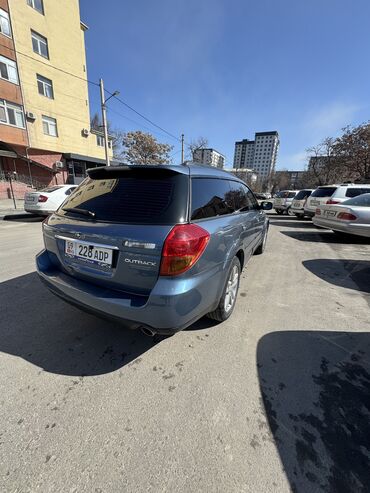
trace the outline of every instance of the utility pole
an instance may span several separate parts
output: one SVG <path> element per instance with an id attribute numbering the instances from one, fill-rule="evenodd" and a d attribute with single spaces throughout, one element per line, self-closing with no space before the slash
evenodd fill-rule
<path id="1" fill-rule="evenodd" d="M 106 104 L 104 90 L 104 86 L 103 79 L 100 78 L 99 82 L 100 88 L 101 101 L 102 119 L 102 123 L 104 134 L 104 140 L 105 154 L 106 166 L 110 166 L 109 152 L 108 141 L 108 131 L 107 127 L 106 108 Z"/>
<path id="2" fill-rule="evenodd" d="M 184 161 L 184 135 L 182 132 L 181 137 L 181 165 Z"/>

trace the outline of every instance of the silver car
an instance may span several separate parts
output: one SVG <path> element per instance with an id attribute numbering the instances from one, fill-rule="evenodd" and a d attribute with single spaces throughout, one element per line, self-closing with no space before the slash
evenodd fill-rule
<path id="1" fill-rule="evenodd" d="M 370 238 L 370 193 L 366 193 L 353 198 L 336 205 L 322 205 L 317 208 L 315 216 L 313 218 L 313 223 L 317 226 L 333 230 L 335 232 L 362 236 Z"/>
<path id="2" fill-rule="evenodd" d="M 286 213 L 290 215 L 291 215 L 291 211 L 290 210 L 293 200 L 297 194 L 297 190 L 285 190 L 278 192 L 275 196 L 273 204 L 273 208 L 274 208 L 277 214 L 282 214 Z"/>
<path id="3" fill-rule="evenodd" d="M 303 218 L 305 214 L 304 213 L 304 208 L 309 197 L 313 191 L 312 189 L 301 189 L 297 194 L 292 202 L 292 204 L 290 210 L 291 213 L 294 213 L 297 218 Z"/>

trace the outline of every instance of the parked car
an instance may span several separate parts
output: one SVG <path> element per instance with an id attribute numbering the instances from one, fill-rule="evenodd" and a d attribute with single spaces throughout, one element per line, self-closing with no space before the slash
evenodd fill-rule
<path id="1" fill-rule="evenodd" d="M 271 194 L 266 192 L 267 193 L 255 193 L 256 198 L 259 200 L 266 200 L 271 199 Z"/>
<path id="2" fill-rule="evenodd" d="M 207 166 L 188 164 L 179 166 L 123 166 L 96 168 L 88 171 L 89 175 L 57 212 L 46 219 L 43 224 L 45 249 L 38 254 L 36 260 L 39 276 L 53 293 L 81 309 L 121 321 L 131 328 L 140 328 L 147 334 L 172 334 L 190 325 L 205 315 L 218 321 L 226 320 L 231 314 L 236 302 L 241 271 L 253 253 L 262 254 L 265 248 L 269 223 L 264 211 L 271 209 L 272 203 L 264 202 L 259 206 L 254 195 L 244 182 L 226 172 Z"/>
<path id="3" fill-rule="evenodd" d="M 327 202 L 327 204 L 334 204 L 341 203 L 349 199 L 365 193 L 370 193 L 370 184 L 345 184 L 337 187 L 335 191 Z"/>
<path id="4" fill-rule="evenodd" d="M 285 190 L 278 192 L 275 196 L 273 206 L 277 214 L 281 214 L 285 213 L 290 214 L 290 208 L 292 204 L 293 200 L 297 193 L 297 191 L 291 190 Z"/>
<path id="5" fill-rule="evenodd" d="M 310 189 L 304 189 L 299 191 L 293 199 L 290 211 L 294 214 L 299 218 L 303 218 L 305 214 L 304 212 L 304 208 L 308 198 L 314 190 Z"/>
<path id="6" fill-rule="evenodd" d="M 51 186 L 39 191 L 26 192 L 24 199 L 24 208 L 26 212 L 46 216 L 56 211 L 77 186 L 78 185 L 54 185 L 56 186 Z"/>
<path id="7" fill-rule="evenodd" d="M 362 236 L 366 237 L 370 237 L 370 193 L 366 193 L 347 200 L 339 204 L 333 204 L 323 205 L 317 208 L 315 216 L 313 218 L 313 223 L 318 226 L 330 229 L 337 233 L 343 233 Z"/>
<path id="8" fill-rule="evenodd" d="M 327 186 L 320 186 L 314 190 L 308 198 L 304 207 L 304 215 L 312 218 L 315 214 L 316 209 L 320 206 L 326 204 L 327 202 L 332 196 L 337 189 L 339 185 L 329 185 Z"/>

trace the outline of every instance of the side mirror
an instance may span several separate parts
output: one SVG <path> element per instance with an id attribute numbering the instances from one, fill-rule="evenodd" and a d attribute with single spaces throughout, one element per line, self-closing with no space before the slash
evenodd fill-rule
<path id="1" fill-rule="evenodd" d="M 268 201 L 262 201 L 260 205 L 260 207 L 261 209 L 266 211 L 268 210 L 272 210 L 273 206 L 272 202 Z"/>

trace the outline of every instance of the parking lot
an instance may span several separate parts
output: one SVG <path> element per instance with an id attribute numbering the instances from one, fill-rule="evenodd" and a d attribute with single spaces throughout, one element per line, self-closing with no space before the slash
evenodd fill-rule
<path id="1" fill-rule="evenodd" d="M 340 239 L 331 232 L 315 228 L 311 221 L 271 213 L 268 244 L 264 255 L 253 257 L 243 272 L 238 303 L 232 317 L 221 325 L 204 318 L 187 330 L 160 342 L 81 312 L 52 296 L 35 275 L 34 256 L 42 247 L 41 220 L 0 221 L 0 402 L 1 492 L 110 492 L 114 491 L 223 492 L 350 492 L 367 491 L 370 480 L 369 418 L 370 412 L 370 241 Z"/>

